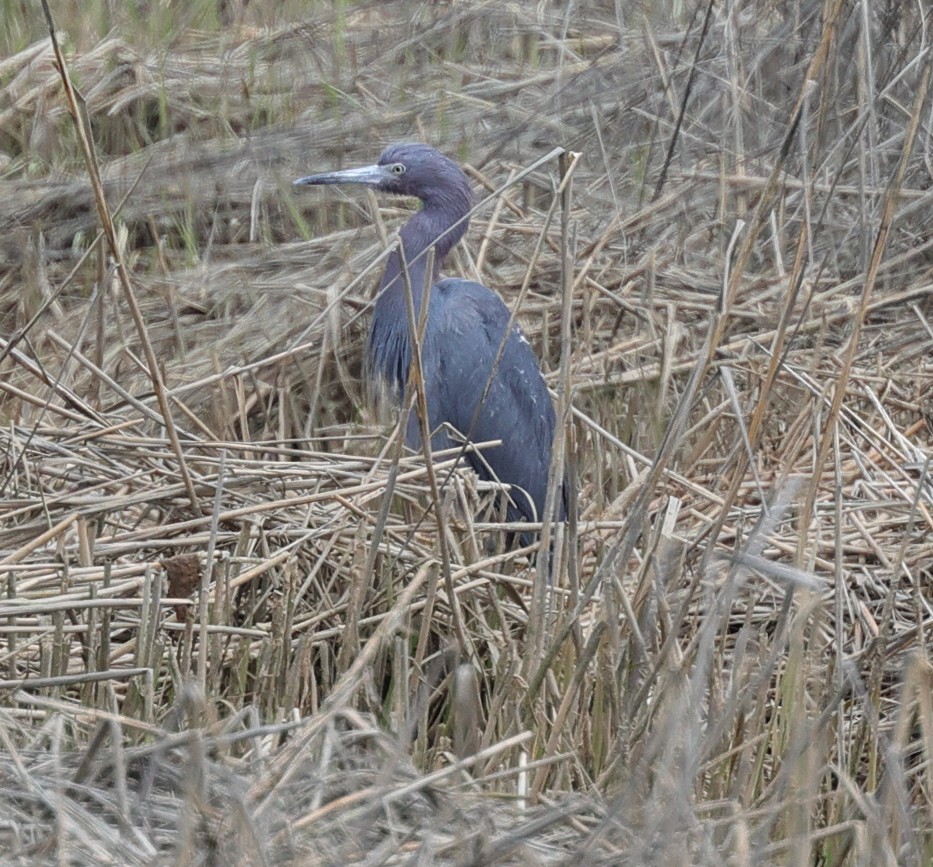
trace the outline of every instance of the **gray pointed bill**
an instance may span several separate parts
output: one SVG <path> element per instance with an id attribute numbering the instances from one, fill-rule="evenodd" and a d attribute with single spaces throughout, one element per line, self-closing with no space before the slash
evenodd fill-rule
<path id="1" fill-rule="evenodd" d="M 391 176 L 387 167 L 379 165 L 370 166 L 316 174 L 306 176 L 293 181 L 293 185 L 315 185 L 358 184 L 368 186 L 378 186 Z"/>

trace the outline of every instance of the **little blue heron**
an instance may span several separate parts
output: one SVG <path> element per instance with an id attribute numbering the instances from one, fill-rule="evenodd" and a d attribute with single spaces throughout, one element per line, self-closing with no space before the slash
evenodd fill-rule
<path id="1" fill-rule="evenodd" d="M 421 354 L 431 447 L 436 450 L 452 447 L 446 424 L 474 442 L 500 440 L 502 445 L 484 450 L 482 457 L 468 452 L 467 459 L 480 478 L 509 484 L 511 488 L 506 513 L 509 521 L 542 521 L 555 428 L 555 415 L 550 396 L 529 342 L 516 324 L 509 329 L 510 313 L 500 296 L 478 282 L 455 278 L 439 279 L 439 265 L 466 232 L 473 199 L 467 177 L 455 162 L 427 145 L 408 143 L 387 147 L 375 165 L 306 176 L 293 182 L 297 185 L 361 184 L 385 193 L 419 198 L 423 206 L 401 229 L 400 236 L 416 318 L 420 315 L 422 296 L 427 283 L 428 251 L 433 245 L 434 253 L 428 309 Z M 367 350 L 366 376 L 372 380 L 385 379 L 397 400 L 405 393 L 412 351 L 402 256 L 397 249 L 390 253 L 375 304 Z M 417 450 L 421 445 L 419 419 L 412 413 L 406 432 L 406 445 Z M 558 520 L 566 519 L 566 494 L 563 484 L 559 496 Z"/>

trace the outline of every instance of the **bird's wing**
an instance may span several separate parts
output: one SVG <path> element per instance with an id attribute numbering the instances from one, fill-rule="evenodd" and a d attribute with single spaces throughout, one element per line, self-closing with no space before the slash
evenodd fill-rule
<path id="1" fill-rule="evenodd" d="M 426 392 L 432 429 L 446 422 L 474 441 L 501 440 L 502 445 L 484 451 L 483 459 L 471 458 L 471 463 L 482 478 L 495 477 L 526 492 L 530 501 L 516 492 L 512 498 L 519 510 L 510 509 L 511 519 L 541 520 L 545 498 L 555 425 L 554 408 L 531 346 L 516 324 L 508 330 L 509 312 L 501 298 L 486 287 L 471 281 L 451 279 L 438 282 L 432 292 L 428 326 L 423 353 Z M 492 369 L 498 353 L 500 361 Z"/>

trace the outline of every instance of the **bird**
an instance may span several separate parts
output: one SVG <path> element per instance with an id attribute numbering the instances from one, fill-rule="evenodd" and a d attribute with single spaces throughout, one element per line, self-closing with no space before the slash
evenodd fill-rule
<path id="1" fill-rule="evenodd" d="M 466 232 L 474 199 L 468 178 L 457 163 L 431 146 L 419 143 L 401 143 L 387 146 L 374 165 L 308 175 L 294 181 L 295 186 L 359 184 L 384 194 L 417 198 L 421 205 L 399 232 L 399 244 L 389 255 L 374 306 L 363 374 L 372 384 L 383 381 L 398 402 L 405 394 L 413 352 L 406 293 L 410 289 L 417 323 L 429 285 L 421 357 L 431 450 L 440 450 L 460 444 L 451 436 L 450 427 L 472 442 L 501 441 L 500 446 L 483 449 L 482 456 L 467 451 L 465 459 L 481 479 L 509 485 L 506 512 L 508 521 L 538 522 L 543 520 L 556 424 L 554 406 L 532 347 L 499 295 L 481 283 L 463 278 L 440 278 L 440 265 Z M 412 412 L 405 433 L 405 445 L 416 450 L 422 447 L 419 418 Z M 567 484 L 564 476 L 559 492 L 556 519 L 567 518 Z M 522 544 L 531 544 L 535 536 L 524 532 L 518 536 Z"/>

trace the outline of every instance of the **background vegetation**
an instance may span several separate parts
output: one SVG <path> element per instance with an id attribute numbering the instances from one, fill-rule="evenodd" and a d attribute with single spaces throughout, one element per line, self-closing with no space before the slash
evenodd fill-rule
<path id="1" fill-rule="evenodd" d="M 42 864 L 920 864 L 933 860 L 933 593 L 933 217 L 929 15 L 922 3 L 794 0 L 745 3 L 478 2 L 56 2 L 51 11 L 94 149 L 116 246 L 103 234 L 89 170 L 39 7 L 0 0 L 0 573 L 0 856 L 5 863 Z M 432 502 L 421 457 L 401 453 L 391 417 L 374 414 L 358 378 L 379 256 L 411 204 L 289 186 L 300 173 L 372 162 L 386 142 L 427 140 L 464 162 L 483 203 L 446 271 L 481 278 L 515 307 L 556 392 L 579 519 L 561 531 L 551 592 L 523 553 L 502 551 L 475 478 L 447 471 L 441 503 Z M 557 146 L 574 153 L 571 196 L 558 196 Z"/>

